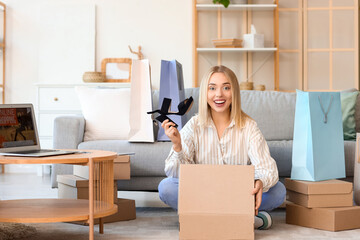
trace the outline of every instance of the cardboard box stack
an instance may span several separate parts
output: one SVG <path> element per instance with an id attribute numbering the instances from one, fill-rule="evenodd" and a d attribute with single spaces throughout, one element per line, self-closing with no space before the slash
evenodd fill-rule
<path id="1" fill-rule="evenodd" d="M 287 189 L 288 196 L 287 200 L 291 202 L 286 205 L 286 223 L 307 227 L 331 231 L 339 231 L 360 228 L 360 206 L 353 206 L 353 188 L 352 183 L 339 180 L 330 180 L 315 182 L 304 181 L 285 179 L 285 185 Z"/>
<path id="2" fill-rule="evenodd" d="M 106 223 L 121 221 L 131 220 L 136 219 L 136 215 L 135 200 L 117 198 L 117 180 L 123 180 L 130 179 L 130 159 L 129 155 L 123 155 L 117 157 L 114 161 L 114 204 L 117 204 L 118 208 L 118 213 L 103 218 L 103 222 Z M 57 175 L 58 187 L 58 198 L 77 199 L 88 199 L 89 193 L 89 189 L 88 187 L 89 183 L 88 179 L 89 175 L 88 171 L 88 167 L 82 166 L 74 165 L 74 175 Z M 98 219 L 95 219 L 94 223 L 97 224 L 99 223 Z M 75 222 L 77 223 L 87 225 L 85 222 Z"/>
<path id="3" fill-rule="evenodd" d="M 254 185 L 254 166 L 225 165 L 206 165 L 184 164 L 180 166 L 179 195 L 178 209 L 180 228 L 179 239 L 254 239 L 254 197 L 251 193 Z"/>

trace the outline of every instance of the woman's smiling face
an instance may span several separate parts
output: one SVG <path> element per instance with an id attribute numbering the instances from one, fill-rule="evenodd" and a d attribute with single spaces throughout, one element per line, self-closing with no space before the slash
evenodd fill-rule
<path id="1" fill-rule="evenodd" d="M 232 101 L 232 95 L 231 84 L 224 73 L 214 73 L 210 78 L 208 83 L 207 100 L 212 112 L 222 113 L 226 112 L 227 114 L 230 110 L 230 108 Z"/>

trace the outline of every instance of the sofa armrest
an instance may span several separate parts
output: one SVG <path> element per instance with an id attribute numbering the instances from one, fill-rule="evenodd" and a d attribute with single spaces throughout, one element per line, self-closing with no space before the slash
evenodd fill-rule
<path id="1" fill-rule="evenodd" d="M 60 116 L 55 119 L 54 122 L 53 143 L 53 147 L 57 149 L 77 149 L 79 144 L 83 141 L 83 139 L 85 128 L 85 120 L 83 116 Z M 64 174 L 73 174 L 73 166 L 65 164 L 52 164 L 51 179 L 51 184 L 52 188 L 56 188 L 58 184 L 57 183 L 57 175 Z"/>
<path id="2" fill-rule="evenodd" d="M 83 116 L 60 116 L 55 119 L 54 122 L 53 143 L 53 147 L 57 149 L 77 149 L 78 146 L 83 140 L 85 128 L 85 120 Z"/>

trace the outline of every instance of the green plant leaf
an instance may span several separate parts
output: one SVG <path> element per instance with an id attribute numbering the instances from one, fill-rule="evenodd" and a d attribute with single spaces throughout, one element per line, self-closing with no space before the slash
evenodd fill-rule
<path id="1" fill-rule="evenodd" d="M 213 0 L 214 5 L 215 4 L 218 3 L 224 5 L 224 6 L 226 9 L 229 5 L 230 4 L 230 0 Z"/>

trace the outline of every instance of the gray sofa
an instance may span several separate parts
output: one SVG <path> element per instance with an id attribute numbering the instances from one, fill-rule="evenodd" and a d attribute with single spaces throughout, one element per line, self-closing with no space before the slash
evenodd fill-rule
<path id="1" fill-rule="evenodd" d="M 131 156 L 131 180 L 126 180 L 118 181 L 118 190 L 129 191 L 157 191 L 158 184 L 162 179 L 166 177 L 164 173 L 164 161 L 168 155 L 172 144 L 168 142 L 142 143 L 131 143 L 125 140 L 101 140 L 84 142 L 83 140 L 85 121 L 82 116 L 69 117 L 69 116 L 55 118 L 54 133 L 54 148 L 97 149 L 118 152 L 135 152 L 135 155 Z M 242 109 L 256 121 L 266 140 L 269 146 L 271 155 L 276 161 L 279 172 L 281 178 L 290 176 L 291 168 L 293 130 L 296 98 L 296 93 L 292 93 L 269 91 L 241 91 Z M 355 141 L 345 141 L 345 149 L 346 171 L 347 177 L 353 177 L 354 167 L 355 145 Z M 61 174 L 72 174 L 72 165 L 53 165 L 52 172 L 52 186 L 57 188 L 56 175 Z M 191 110 L 186 116 L 186 120 L 190 119 L 198 110 L 198 88 L 190 88 L 185 90 L 185 97 L 193 96 L 194 100 L 194 104 Z M 158 91 L 153 91 L 153 109 L 158 109 Z M 358 123 L 360 116 L 356 116 Z"/>

